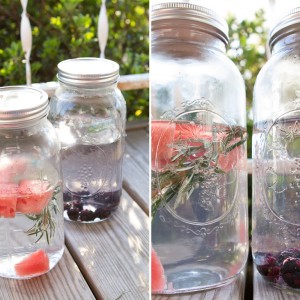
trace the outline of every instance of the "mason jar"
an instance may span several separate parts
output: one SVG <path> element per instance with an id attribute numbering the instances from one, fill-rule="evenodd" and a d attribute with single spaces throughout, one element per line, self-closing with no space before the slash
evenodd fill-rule
<path id="1" fill-rule="evenodd" d="M 228 28 L 226 22 L 213 11 L 197 5 L 176 2 L 154 5 L 152 11 L 151 107 L 151 158 L 152 180 L 152 293 L 177 293 L 214 288 L 230 282 L 242 271 L 247 260 L 248 248 L 247 172 L 246 167 L 246 120 L 245 89 L 241 75 L 233 63 L 226 57 L 226 46 L 228 42 Z"/>
<path id="2" fill-rule="evenodd" d="M 124 145 L 126 110 L 125 100 L 117 86 L 119 75 L 119 64 L 109 60 L 96 58 L 79 58 L 62 61 L 58 65 L 58 76 L 59 86 L 51 100 L 49 118 L 56 129 L 61 143 L 61 150 L 62 168 L 64 185 L 63 189 L 64 209 L 64 216 L 67 220 L 91 223 L 105 220 L 116 210 L 120 202 L 122 187 L 122 162 L 124 150 Z"/>
<path id="3" fill-rule="evenodd" d="M 300 8 L 296 8 L 282 17 L 275 25 L 270 32 L 269 44 L 272 55 L 260 72 L 255 83 L 253 113 L 254 111 L 253 158 L 253 230 L 252 245 L 253 259 L 257 269 L 264 279 L 277 287 L 296 290 L 300 288 L 300 152 L 300 53 L 299 49 L 300 43 Z"/>
<path id="4" fill-rule="evenodd" d="M 59 153 L 60 147 L 55 130 L 47 118 L 49 103 L 47 94 L 43 91 L 30 87 L 14 86 L 0 88 L 0 267 L 0 276 L 19 279 L 31 278 L 46 273 L 54 267 L 62 256 L 64 249 L 63 214 L 61 169 Z"/>

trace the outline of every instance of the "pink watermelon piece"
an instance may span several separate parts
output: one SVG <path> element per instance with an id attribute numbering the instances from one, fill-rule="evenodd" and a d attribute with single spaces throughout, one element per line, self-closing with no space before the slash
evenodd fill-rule
<path id="1" fill-rule="evenodd" d="M 48 205 L 53 193 L 53 189 L 50 188 L 48 181 L 34 180 L 22 180 L 19 185 L 19 193 L 16 208 L 17 212 L 28 214 L 40 214 L 44 208 Z"/>
<path id="2" fill-rule="evenodd" d="M 173 150 L 171 145 L 174 140 L 175 130 L 175 124 L 167 121 L 152 121 L 151 124 L 151 154 L 152 170 L 160 170 L 169 163 L 171 158 L 173 154 Z"/>
<path id="3" fill-rule="evenodd" d="M 225 155 L 226 154 L 220 154 L 218 160 L 218 167 L 223 171 L 226 173 L 233 169 L 241 158 L 243 154 L 242 147 L 240 146 L 235 148 Z"/>
<path id="4" fill-rule="evenodd" d="M 46 273 L 49 269 L 49 258 L 47 254 L 45 251 L 40 249 L 31 254 L 27 256 L 21 261 L 19 263 L 15 264 L 15 271 L 18 276 L 29 276 Z"/>
<path id="5" fill-rule="evenodd" d="M 211 143 L 212 139 L 212 128 L 209 126 L 186 123 L 172 123 L 165 121 L 155 121 L 151 123 L 152 129 L 151 134 L 152 134 L 151 138 L 152 148 L 151 153 L 152 169 L 160 170 L 167 164 L 171 163 L 171 159 L 176 153 L 170 146 L 173 142 L 184 141 L 187 145 L 200 147 L 204 143 L 196 140 L 205 140 Z M 218 167 L 226 173 L 233 169 L 243 155 L 243 148 L 240 146 L 225 154 L 220 154 L 217 163 Z M 196 159 L 204 155 L 208 149 L 203 148 L 189 157 L 190 160 Z M 220 141 L 226 137 L 221 134 L 216 139 Z"/>
<path id="6" fill-rule="evenodd" d="M 17 184 L 10 183 L 0 183 L 0 217 L 9 218 L 15 218 L 17 198 L 18 188 Z"/>
<path id="7" fill-rule="evenodd" d="M 203 146 L 203 143 L 199 141 L 194 141 L 198 139 L 209 141 L 213 140 L 212 139 L 211 127 L 200 125 L 185 123 L 177 123 L 176 125 L 175 140 L 185 140 L 185 143 L 191 146 L 194 146 L 199 147 Z M 196 153 L 190 156 L 190 160 L 192 160 L 198 158 L 202 156 L 206 153 L 206 149 L 198 149 L 200 150 Z"/>
<path id="8" fill-rule="evenodd" d="M 157 254 L 153 248 L 152 247 L 151 254 L 151 291 L 154 292 L 162 291 L 165 287 L 166 283 L 166 280 L 164 274 L 164 270 L 160 260 Z"/>
<path id="9" fill-rule="evenodd" d="M 6 183 L 13 182 L 15 178 L 19 175 L 24 173 L 27 167 L 27 163 L 25 159 L 21 157 L 7 158 L 9 157 L 1 157 L 0 162 L 0 182 Z"/>

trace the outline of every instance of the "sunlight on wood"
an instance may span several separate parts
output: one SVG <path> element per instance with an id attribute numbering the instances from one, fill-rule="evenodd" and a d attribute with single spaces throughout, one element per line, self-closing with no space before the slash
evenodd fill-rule
<path id="1" fill-rule="evenodd" d="M 128 239 L 128 243 L 130 248 L 133 249 L 132 252 L 133 257 L 134 259 L 134 263 L 136 264 L 140 264 L 141 262 L 142 246 L 141 239 L 140 239 L 136 236 L 129 236 Z"/>
<path id="2" fill-rule="evenodd" d="M 141 230 L 142 228 L 142 227 L 141 223 L 136 214 L 134 210 L 132 209 L 130 209 L 129 212 L 129 220 L 132 225 L 133 225 L 136 230 Z"/>

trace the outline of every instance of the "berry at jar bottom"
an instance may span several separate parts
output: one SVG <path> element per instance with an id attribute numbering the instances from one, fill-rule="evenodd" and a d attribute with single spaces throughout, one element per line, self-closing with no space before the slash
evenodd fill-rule
<path id="1" fill-rule="evenodd" d="M 278 285 L 285 285 L 292 288 L 300 289 L 300 249 L 294 248 L 289 248 L 275 254 L 270 253 L 258 252 L 254 253 L 254 261 L 258 271 L 263 277 L 267 281 L 275 283 Z"/>

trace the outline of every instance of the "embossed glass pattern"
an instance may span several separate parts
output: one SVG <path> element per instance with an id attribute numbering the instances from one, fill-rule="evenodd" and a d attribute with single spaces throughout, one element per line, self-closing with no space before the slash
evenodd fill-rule
<path id="1" fill-rule="evenodd" d="M 299 48 L 300 44 L 300 9 L 296 8 L 279 20 L 272 30 L 270 37 L 270 46 L 272 50 L 272 56 L 257 77 L 254 92 L 254 124 L 253 147 L 253 189 L 254 193 L 253 210 L 253 231 L 252 246 L 254 262 L 259 272 L 265 280 L 280 288 L 295 289 L 300 289 L 300 149 L 300 80 L 299 76 L 300 58 Z"/>
<path id="2" fill-rule="evenodd" d="M 59 72 L 58 77 L 60 85 L 55 94 L 51 99 L 49 118 L 55 127 L 62 145 L 61 155 L 64 184 L 64 215 L 67 220 L 92 223 L 107 219 L 118 206 L 120 201 L 122 186 L 122 165 L 124 146 L 126 107 L 125 101 L 117 85 L 119 67 L 117 63 L 108 60 L 93 58 L 83 58 L 81 59 L 72 59 L 64 61 L 59 64 Z"/>
<path id="3" fill-rule="evenodd" d="M 248 245 L 246 148 L 245 117 L 245 96 L 243 80 L 233 64 L 226 56 L 227 30 L 223 20 L 216 14 L 204 8 L 187 4 L 172 4 L 155 6 L 152 15 L 151 106 L 151 118 L 152 222 L 152 267 L 158 269 L 151 272 L 157 277 L 152 276 L 152 292 L 169 294 L 213 288 L 230 282 L 242 269 L 247 259 Z"/>

